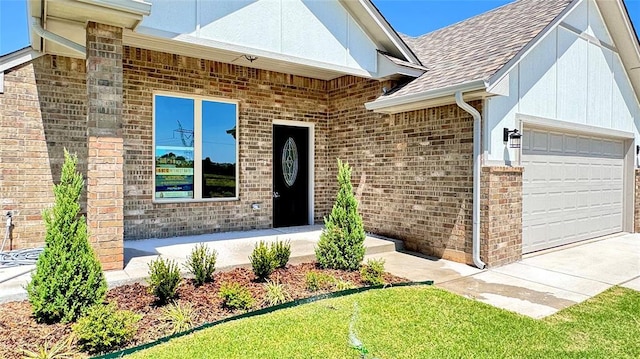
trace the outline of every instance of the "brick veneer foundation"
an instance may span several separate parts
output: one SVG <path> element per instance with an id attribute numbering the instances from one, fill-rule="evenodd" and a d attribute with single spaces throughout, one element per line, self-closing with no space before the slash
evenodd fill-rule
<path id="1" fill-rule="evenodd" d="M 523 167 L 511 167 L 497 166 L 495 167 L 482 167 L 481 178 L 481 258 L 489 267 L 495 267 L 518 261 L 522 258 L 522 179 Z"/>
<path id="2" fill-rule="evenodd" d="M 122 134 L 123 83 L 122 60 L 122 28 L 89 22 L 87 26 L 86 42 L 87 50 L 87 96 L 88 102 L 87 121 L 88 157 L 87 184 L 87 218 L 90 240 L 105 270 L 123 268 L 123 182 L 124 148 Z"/>

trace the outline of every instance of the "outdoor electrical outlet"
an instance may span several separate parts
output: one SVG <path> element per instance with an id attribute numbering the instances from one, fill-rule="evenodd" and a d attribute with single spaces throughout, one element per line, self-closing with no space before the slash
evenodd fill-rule
<path id="1" fill-rule="evenodd" d="M 258 203 L 253 203 L 251 206 L 252 209 L 255 210 L 260 210 L 261 208 L 260 204 Z"/>

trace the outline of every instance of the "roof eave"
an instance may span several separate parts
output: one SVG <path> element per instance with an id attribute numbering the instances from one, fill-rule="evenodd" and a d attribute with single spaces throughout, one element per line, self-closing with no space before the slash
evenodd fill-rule
<path id="1" fill-rule="evenodd" d="M 393 28 L 370 0 L 340 0 L 343 6 L 362 22 L 360 25 L 369 30 L 371 36 L 375 38 L 376 42 L 384 51 L 393 53 L 397 57 L 402 57 L 407 61 L 418 65 L 422 65 L 421 61 Z"/>
<path id="2" fill-rule="evenodd" d="M 41 52 L 35 50 L 30 46 L 21 49 L 7 54 L 0 57 L 0 72 L 6 71 L 21 65 L 39 57 L 43 55 Z"/>
<path id="3" fill-rule="evenodd" d="M 103 7 L 115 10 L 131 13 L 137 15 L 146 16 L 150 15 L 151 9 L 151 3 L 145 1 L 137 0 L 77 0 L 77 1 L 89 4 Z"/>
<path id="4" fill-rule="evenodd" d="M 636 93 L 636 97 L 640 100 L 640 42 L 628 14 L 628 10 L 622 0 L 608 1 L 596 0 L 601 13 L 605 19 L 605 21 L 612 37 L 626 71 L 631 81 L 631 83 Z"/>
<path id="5" fill-rule="evenodd" d="M 472 81 L 427 91 L 389 98 L 379 98 L 371 102 L 365 103 L 365 108 L 374 112 L 391 114 L 415 110 L 456 101 L 453 98 L 456 92 L 472 93 L 478 97 L 488 96 L 486 82 L 483 80 Z"/>

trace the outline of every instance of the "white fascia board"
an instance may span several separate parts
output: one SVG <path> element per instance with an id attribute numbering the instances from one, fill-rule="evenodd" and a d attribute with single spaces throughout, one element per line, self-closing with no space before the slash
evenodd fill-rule
<path id="1" fill-rule="evenodd" d="M 407 46 L 397 33 L 384 18 L 371 2 L 370 0 L 358 0 L 361 4 L 375 21 L 389 39 L 398 49 L 405 57 L 407 61 L 415 64 L 422 65 L 420 61 L 410 48 Z"/>
<path id="2" fill-rule="evenodd" d="M 428 70 L 415 68 L 409 66 L 405 66 L 396 63 L 380 53 L 377 54 L 378 67 L 377 65 L 378 71 L 374 79 L 383 79 L 391 77 L 395 75 L 399 75 L 417 78 L 424 74 Z"/>
<path id="3" fill-rule="evenodd" d="M 635 135 L 631 132 L 624 131 L 601 127 L 570 122 L 563 121 L 555 119 L 551 119 L 534 116 L 518 113 L 515 114 L 516 121 L 520 121 L 525 125 L 523 126 L 542 128 L 559 131 L 578 132 L 591 135 L 625 139 L 633 139 Z"/>
<path id="4" fill-rule="evenodd" d="M 143 16 L 148 16 L 151 12 L 151 3 L 139 0 L 77 0 L 77 1 L 89 4 L 107 8 L 130 13 Z"/>
<path id="5" fill-rule="evenodd" d="M 0 73 L 18 66 L 37 58 L 44 54 L 34 50 L 30 47 L 25 48 L 8 54 L 0 57 Z"/>
<path id="6" fill-rule="evenodd" d="M 469 92 L 486 91 L 487 86 L 484 80 L 477 80 L 451 86 L 413 94 L 409 94 L 404 96 L 385 99 L 383 98 L 379 98 L 371 102 L 365 103 L 365 109 L 375 111 L 373 112 L 390 113 L 397 113 L 413 104 L 449 96 L 453 96 L 456 92 L 460 91 L 464 93 Z"/>
<path id="7" fill-rule="evenodd" d="M 622 0 L 605 1 L 603 0 L 596 0 L 596 3 L 608 30 L 618 51 L 621 59 L 637 95 L 640 99 L 640 43 L 634 29 L 628 14 L 628 10 Z"/>
<path id="8" fill-rule="evenodd" d="M 552 31 L 556 27 L 561 23 L 578 4 L 586 0 L 575 0 L 570 4 L 550 23 L 533 39 L 528 43 L 512 58 L 501 68 L 493 75 L 489 78 L 487 88 L 492 88 L 496 83 L 501 81 L 503 77 L 509 74 L 532 49 L 546 38 Z"/>

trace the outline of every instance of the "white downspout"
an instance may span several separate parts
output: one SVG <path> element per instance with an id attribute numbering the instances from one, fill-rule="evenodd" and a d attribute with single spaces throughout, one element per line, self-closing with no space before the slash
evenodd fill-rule
<path id="1" fill-rule="evenodd" d="M 455 94 L 456 104 L 465 111 L 472 115 L 474 120 L 473 127 L 473 215 L 472 240 L 472 256 L 475 266 L 483 270 L 487 265 L 480 259 L 480 190 L 481 168 L 481 114 L 474 108 L 463 100 L 462 92 L 458 90 Z"/>
<path id="2" fill-rule="evenodd" d="M 32 18 L 31 25 L 31 29 L 39 36 L 45 39 L 52 41 L 70 49 L 77 53 L 83 57 L 86 56 L 86 48 L 83 46 L 63 37 L 51 32 L 44 29 L 36 18 Z"/>

